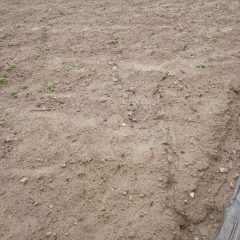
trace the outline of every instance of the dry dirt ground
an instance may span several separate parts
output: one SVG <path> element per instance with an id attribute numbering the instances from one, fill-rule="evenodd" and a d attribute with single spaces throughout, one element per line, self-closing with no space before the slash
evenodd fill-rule
<path id="1" fill-rule="evenodd" d="M 38 240 L 42 239 L 99 240 L 202 240 L 213 239 L 219 227 L 224 209 L 231 197 L 240 168 L 240 1 L 226 0 L 70 0 L 35 1 L 23 0 L 0 0 L 0 240 Z"/>

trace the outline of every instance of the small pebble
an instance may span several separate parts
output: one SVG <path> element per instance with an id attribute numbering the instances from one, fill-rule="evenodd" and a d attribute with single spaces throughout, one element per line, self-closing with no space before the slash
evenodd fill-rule
<path id="1" fill-rule="evenodd" d="M 61 164 L 61 168 L 65 168 L 66 167 L 66 163 L 62 163 L 64 164 Z"/>
<path id="2" fill-rule="evenodd" d="M 20 180 L 23 184 L 26 184 L 28 182 L 28 178 L 25 177 Z"/>
<path id="3" fill-rule="evenodd" d="M 239 177 L 239 173 L 236 173 L 234 179 L 240 178 Z"/>
<path id="4" fill-rule="evenodd" d="M 192 198 L 194 198 L 195 197 L 195 193 L 193 192 L 192 192 L 188 195 Z"/>
<path id="5" fill-rule="evenodd" d="M 116 77 L 113 77 L 113 82 L 118 82 L 120 80 Z"/>
<path id="6" fill-rule="evenodd" d="M 46 237 L 50 237 L 52 233 L 51 232 L 47 232 L 46 235 Z"/>
<path id="7" fill-rule="evenodd" d="M 228 169 L 224 167 L 220 167 L 222 168 L 219 168 L 219 172 L 223 173 L 227 173 L 228 171 Z"/>
<path id="8" fill-rule="evenodd" d="M 34 202 L 34 206 L 37 206 L 41 204 L 38 202 Z"/>

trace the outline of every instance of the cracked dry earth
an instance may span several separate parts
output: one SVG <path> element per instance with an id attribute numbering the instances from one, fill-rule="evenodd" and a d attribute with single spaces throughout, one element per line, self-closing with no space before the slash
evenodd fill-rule
<path id="1" fill-rule="evenodd" d="M 0 240 L 38 240 L 42 239 L 99 240 L 202 240 L 213 239 L 218 230 L 226 206 L 231 198 L 239 171 L 240 143 L 240 2 L 224 0 L 101 0 L 97 1 L 69 0 L 38 1 L 16 0 L 0 0 L 0 209 Z"/>

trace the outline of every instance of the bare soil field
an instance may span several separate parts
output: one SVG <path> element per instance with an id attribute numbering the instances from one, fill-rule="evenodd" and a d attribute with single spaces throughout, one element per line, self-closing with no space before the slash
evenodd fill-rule
<path id="1" fill-rule="evenodd" d="M 240 169 L 240 2 L 225 0 L 69 0 L 36 1 L 24 0 L 0 0 L 0 240 L 35 240 L 52 239 L 67 240 L 212 240 L 218 231 L 225 208 L 231 198 Z"/>

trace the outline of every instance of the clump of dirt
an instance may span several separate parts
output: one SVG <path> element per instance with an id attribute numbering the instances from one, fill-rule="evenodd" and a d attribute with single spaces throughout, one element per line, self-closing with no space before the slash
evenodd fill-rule
<path id="1" fill-rule="evenodd" d="M 117 240 L 124 239 L 152 240 L 156 239 L 175 240 L 193 239 L 202 240 L 213 239 L 218 230 L 224 211 L 232 195 L 239 172 L 240 145 L 239 140 L 240 89 L 239 46 L 239 11 L 240 5 L 238 1 L 182 1 L 144 1 L 140 0 L 122 1 L 62 1 L 11 1 L 1 0 L 0 5 L 0 182 L 0 239 L 78 239 Z"/>

